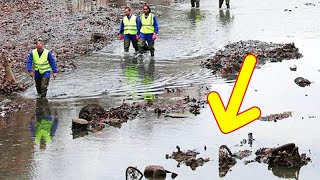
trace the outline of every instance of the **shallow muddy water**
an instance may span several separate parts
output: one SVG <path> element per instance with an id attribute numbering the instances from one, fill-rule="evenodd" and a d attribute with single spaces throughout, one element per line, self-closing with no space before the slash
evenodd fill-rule
<path id="1" fill-rule="evenodd" d="M 76 62 L 78 68 L 73 72 L 60 74 L 56 80 L 51 80 L 48 93 L 49 107 L 52 118 L 57 113 L 56 127 L 52 142 L 46 145 L 38 145 L 33 137 L 30 128 L 37 109 L 25 109 L 13 115 L 1 119 L 0 134 L 0 179 L 125 179 L 125 171 L 128 166 L 137 166 L 141 171 L 149 164 L 161 165 L 179 175 L 176 179 L 186 180 L 203 179 L 219 179 L 218 162 L 218 150 L 220 145 L 225 144 L 233 151 L 248 149 L 254 151 L 262 147 L 273 147 L 291 142 L 297 143 L 300 153 L 306 153 L 313 160 L 296 172 L 269 170 L 266 164 L 254 163 L 244 165 L 244 160 L 254 159 L 254 155 L 239 161 L 223 179 L 278 179 L 282 178 L 301 179 L 318 179 L 320 175 L 319 169 L 320 135 L 318 130 L 320 114 L 318 110 L 320 103 L 319 87 L 320 71 L 320 62 L 317 54 L 320 41 L 320 22 L 314 19 L 320 16 L 320 3 L 316 1 L 291 1 L 281 2 L 274 0 L 264 2 L 256 0 L 231 1 L 231 10 L 218 9 L 218 1 L 201 0 L 199 9 L 191 9 L 189 0 L 167 6 L 165 4 L 154 6 L 162 13 L 159 18 L 160 32 L 155 45 L 156 50 L 154 59 L 147 53 L 142 60 L 136 58 L 134 54 L 123 55 L 123 41 L 116 40 L 102 50 L 89 57 L 79 58 Z M 244 110 L 253 106 L 261 107 L 262 116 L 292 110 L 292 117 L 276 122 L 268 122 L 256 121 L 233 133 L 226 135 L 221 133 L 208 106 L 200 110 L 201 114 L 184 119 L 160 118 L 150 112 L 124 124 L 120 128 L 108 127 L 97 133 L 90 133 L 86 136 L 76 138 L 72 137 L 71 124 L 73 118 L 78 117 L 80 109 L 88 103 L 97 103 L 106 108 L 113 107 L 122 103 L 123 99 L 130 102 L 143 100 L 144 94 L 153 94 L 157 97 L 165 97 L 165 88 L 184 87 L 188 89 L 195 84 L 204 84 L 212 90 L 219 92 L 224 102 L 227 103 L 235 81 L 213 76 L 210 70 L 198 66 L 199 61 L 206 59 L 229 42 L 252 39 L 278 43 L 294 42 L 304 57 L 300 59 L 273 63 L 267 62 L 263 67 L 255 70 L 241 109 Z M 176 151 L 176 145 L 180 146 L 182 150 L 197 149 L 202 157 L 210 157 L 211 161 L 198 168 L 194 171 L 184 165 L 177 167 L 177 161 L 165 159 L 165 155 Z M 300 76 L 309 79 L 313 84 L 304 88 L 297 86 L 293 80 Z M 20 95 L 27 100 L 36 103 L 35 86 Z M 239 146 L 242 139 L 246 139 L 249 132 L 253 133 L 254 140 L 251 148 L 249 145 Z M 290 71 L 289 67 L 297 64 L 297 71 Z M 313 3 L 317 6 L 306 6 L 307 2 Z M 83 9 L 88 10 L 85 4 L 80 4 Z M 207 150 L 203 151 L 206 144 Z"/>

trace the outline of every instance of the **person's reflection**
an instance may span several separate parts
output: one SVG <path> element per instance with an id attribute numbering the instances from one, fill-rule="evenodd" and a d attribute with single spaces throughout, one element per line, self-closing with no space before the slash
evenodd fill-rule
<path id="1" fill-rule="evenodd" d="M 225 11 L 220 9 L 219 12 L 219 20 L 223 25 L 227 25 L 231 23 L 231 22 L 234 18 L 234 16 L 231 17 L 230 14 L 230 10 L 228 9 L 224 12 Z"/>
<path id="2" fill-rule="evenodd" d="M 129 87 L 128 91 L 130 92 L 129 96 L 134 100 L 138 100 L 139 98 L 143 98 L 144 100 L 151 101 L 155 99 L 155 95 L 153 93 L 149 93 L 146 87 L 153 82 L 154 78 L 153 73 L 154 75 L 155 65 L 155 59 L 151 58 L 148 64 L 148 65 L 147 69 L 145 65 L 142 60 L 138 62 L 137 58 L 132 56 L 125 56 L 123 65 L 126 82 L 128 83 Z M 138 89 L 142 90 L 141 94 L 138 94 Z"/>
<path id="3" fill-rule="evenodd" d="M 137 62 L 137 58 L 136 58 L 133 56 L 126 55 L 125 57 L 124 55 L 124 62 L 122 62 L 122 68 L 124 69 L 125 81 L 128 85 L 127 92 L 129 92 L 129 97 L 133 99 L 131 100 L 136 100 L 138 99 L 138 95 L 136 89 L 136 87 L 139 81 L 138 72 Z"/>
<path id="4" fill-rule="evenodd" d="M 54 112 L 54 116 L 53 118 L 48 104 L 48 100 L 45 98 L 37 98 L 36 101 L 36 109 L 35 116 L 31 119 L 30 126 L 30 131 L 32 135 L 35 139 L 36 144 L 40 146 L 40 149 L 45 149 L 47 144 L 51 143 L 52 139 L 52 138 L 55 134 L 56 130 L 58 126 L 58 119 L 57 112 Z"/>
<path id="5" fill-rule="evenodd" d="M 191 24 L 193 27 L 197 26 L 201 23 L 202 19 L 202 16 L 200 12 L 200 9 L 196 8 L 198 9 L 191 8 L 190 15 L 189 13 L 189 18 L 191 22 Z"/>
<path id="6" fill-rule="evenodd" d="M 144 91 L 142 95 L 144 100 L 149 101 L 153 101 L 155 99 L 155 95 L 156 94 L 147 92 L 148 91 L 146 87 L 152 84 L 153 80 L 154 80 L 155 62 L 154 58 L 151 58 L 148 64 L 148 68 L 146 69 L 144 64 L 142 62 L 139 66 L 140 74 L 142 78 L 142 83 L 143 91 Z"/>

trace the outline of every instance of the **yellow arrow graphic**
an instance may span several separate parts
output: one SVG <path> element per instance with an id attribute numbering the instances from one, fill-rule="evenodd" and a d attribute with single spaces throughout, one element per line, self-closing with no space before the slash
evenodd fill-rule
<path id="1" fill-rule="evenodd" d="M 236 130 L 252 122 L 257 119 L 261 117 L 261 110 L 255 106 L 239 114 L 239 111 L 248 86 L 252 76 L 257 60 L 255 56 L 250 54 L 245 57 L 241 68 L 236 81 L 226 109 L 218 92 L 213 91 L 208 94 L 207 99 L 213 114 L 219 127 L 221 132 L 227 134 Z"/>

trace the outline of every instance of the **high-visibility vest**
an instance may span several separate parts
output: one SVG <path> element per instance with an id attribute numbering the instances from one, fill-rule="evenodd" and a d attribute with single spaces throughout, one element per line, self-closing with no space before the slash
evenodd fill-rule
<path id="1" fill-rule="evenodd" d="M 51 138 L 51 130 L 53 125 L 53 121 L 49 120 L 49 121 L 43 118 L 43 119 L 39 120 L 41 121 L 36 123 L 35 142 L 39 145 L 42 138 L 43 136 L 47 145 L 48 144 L 52 141 Z"/>
<path id="2" fill-rule="evenodd" d="M 144 34 L 150 34 L 154 33 L 154 25 L 153 18 L 154 20 L 154 15 L 153 13 L 149 13 L 149 14 L 147 18 L 145 18 L 144 12 L 140 17 L 141 22 L 142 26 L 140 32 Z"/>
<path id="3" fill-rule="evenodd" d="M 32 52 L 33 57 L 34 69 L 35 71 L 39 71 L 40 74 L 44 74 L 45 72 L 50 71 L 52 70 L 50 65 L 48 59 L 49 50 L 45 49 L 43 51 L 41 55 L 41 57 L 40 58 L 37 50 L 38 49 L 34 49 Z"/>
<path id="4" fill-rule="evenodd" d="M 133 14 L 129 20 L 127 16 L 126 15 L 123 19 L 124 29 L 124 34 L 136 35 L 137 33 L 137 29 L 136 16 L 134 15 Z"/>

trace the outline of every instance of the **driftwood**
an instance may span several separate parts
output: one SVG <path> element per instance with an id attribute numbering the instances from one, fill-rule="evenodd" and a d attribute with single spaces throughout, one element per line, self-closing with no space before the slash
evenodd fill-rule
<path id="1" fill-rule="evenodd" d="M 16 82 L 16 80 L 11 68 L 10 62 L 9 62 L 10 60 L 7 55 L 7 54 L 3 52 L 1 55 L 1 59 L 3 60 L 3 64 L 5 69 L 5 80 L 7 81 L 11 81 Z"/>

